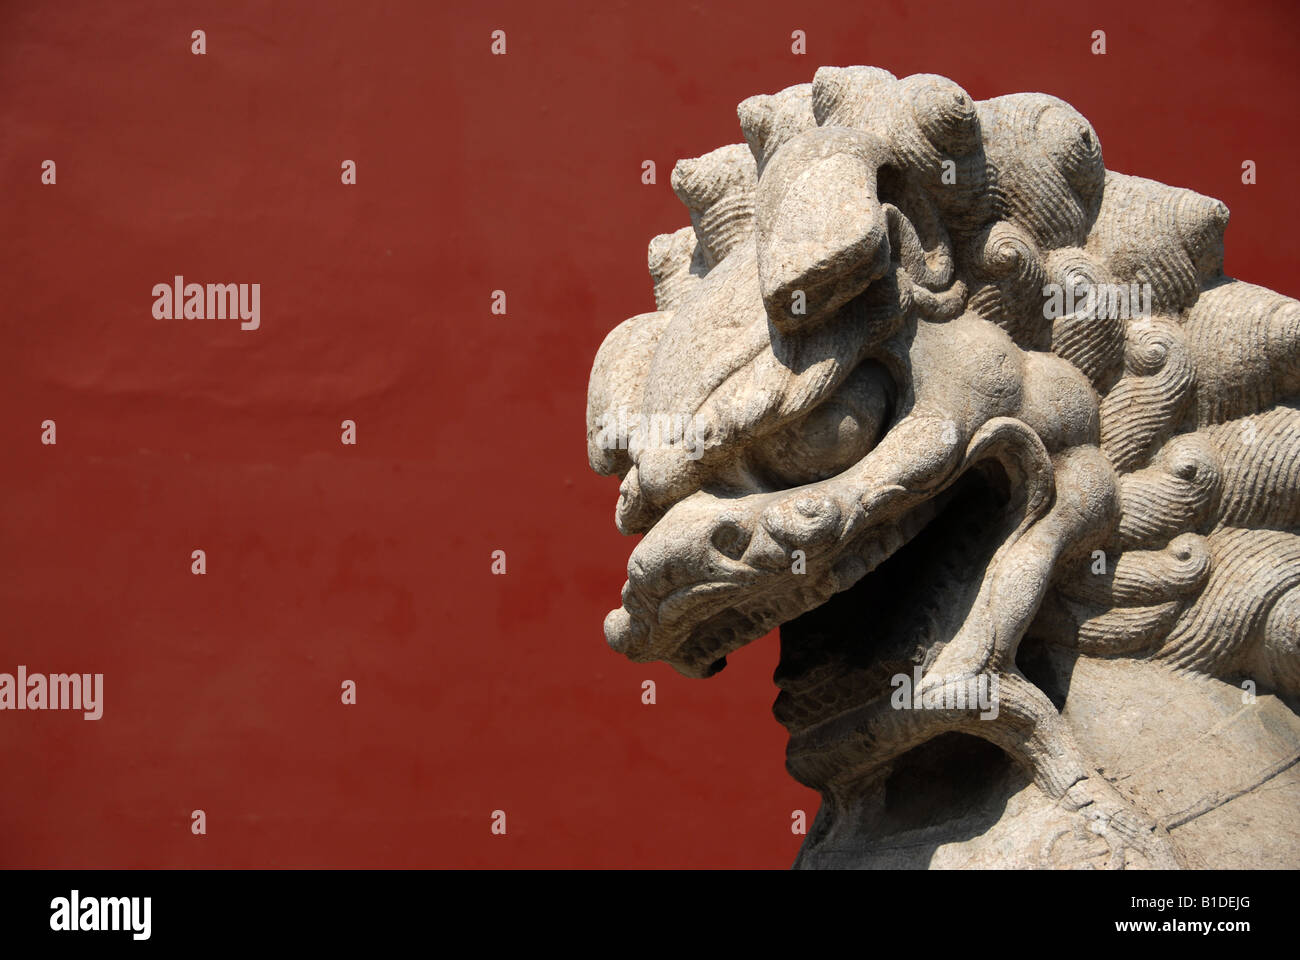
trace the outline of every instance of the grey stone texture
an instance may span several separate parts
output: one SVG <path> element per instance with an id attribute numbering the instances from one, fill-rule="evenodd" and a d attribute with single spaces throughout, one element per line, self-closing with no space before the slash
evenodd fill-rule
<path id="1" fill-rule="evenodd" d="M 742 646 L 781 627 L 776 718 L 789 729 L 788 772 L 824 796 L 797 867 L 1300 867 L 1300 302 L 1222 275 L 1227 207 L 1205 195 L 1106 170 L 1096 132 L 1072 106 L 1041 93 L 974 101 L 950 79 L 854 67 L 818 69 L 813 82 L 742 102 L 738 112 L 745 141 L 678 164 L 671 180 L 692 224 L 649 243 L 656 310 L 621 323 L 600 346 L 589 381 L 588 448 L 592 469 L 621 478 L 615 521 L 622 533 L 638 534 L 620 604 L 604 622 L 608 645 L 635 661 L 664 660 L 687 677 L 710 677 Z"/>

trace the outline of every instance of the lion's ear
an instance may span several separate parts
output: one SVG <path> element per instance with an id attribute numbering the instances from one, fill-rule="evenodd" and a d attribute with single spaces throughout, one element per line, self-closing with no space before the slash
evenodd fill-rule
<path id="1" fill-rule="evenodd" d="M 753 154 L 760 178 L 766 165 L 784 143 L 797 134 L 818 124 L 813 109 L 813 84 L 805 83 L 787 88 L 776 94 L 753 96 L 739 103 L 737 112 L 743 135 Z"/>
<path id="2" fill-rule="evenodd" d="M 670 312 L 653 312 L 639 315 L 624 321 L 607 335 L 597 353 L 589 379 L 587 407 L 587 453 L 592 470 L 603 475 L 626 473 L 632 464 L 628 452 L 629 436 L 641 411 L 644 388 L 655 349 L 672 316 Z"/>
<path id="3" fill-rule="evenodd" d="M 886 219 L 877 195 L 877 171 L 888 162 L 888 146 L 872 134 L 840 127 L 818 127 L 795 135 L 776 152 L 759 182 L 756 203 L 757 258 L 761 296 L 771 323 L 784 334 L 815 327 L 889 270 L 892 256 Z"/>
<path id="4" fill-rule="evenodd" d="M 711 269 L 751 236 L 753 230 L 755 189 L 757 176 L 756 164 L 747 145 L 734 144 L 717 149 L 697 158 L 679 160 L 671 174 L 671 185 L 676 195 L 688 209 L 706 269 Z"/>

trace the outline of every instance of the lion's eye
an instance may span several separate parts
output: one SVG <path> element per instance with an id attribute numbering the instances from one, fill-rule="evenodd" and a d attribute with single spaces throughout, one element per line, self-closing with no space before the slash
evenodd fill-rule
<path id="1" fill-rule="evenodd" d="M 892 381 L 883 367 L 876 362 L 867 362 L 854 371 L 838 390 L 805 416 L 758 442 L 750 451 L 752 465 L 785 486 L 796 486 L 825 479 L 841 472 L 860 460 L 875 446 L 887 418 L 893 395 Z"/>
<path id="2" fill-rule="evenodd" d="M 744 553 L 749 543 L 750 535 L 746 528 L 734 521 L 724 520 L 715 531 L 712 536 L 712 543 L 722 554 L 734 560 L 739 560 Z"/>

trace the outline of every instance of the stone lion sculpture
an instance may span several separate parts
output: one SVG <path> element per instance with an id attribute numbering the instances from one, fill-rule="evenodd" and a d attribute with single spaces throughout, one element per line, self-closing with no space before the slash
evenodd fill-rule
<path id="1" fill-rule="evenodd" d="M 1222 274 L 1226 206 L 1190 191 L 1106 170 L 1091 124 L 1063 100 L 1029 92 L 975 102 L 950 79 L 852 67 L 818 69 L 813 82 L 744 101 L 738 111 L 745 142 L 677 163 L 671 182 L 692 224 L 649 243 L 656 310 L 624 321 L 606 337 L 595 359 L 588 394 L 588 453 L 593 470 L 621 477 L 615 523 L 624 534 L 644 534 L 631 553 L 620 605 L 604 621 L 608 645 L 636 661 L 663 660 L 688 677 L 710 677 L 742 646 L 781 627 L 776 717 L 789 731 L 787 770 L 824 797 L 796 867 L 1201 867 L 1300 866 L 1300 302 Z"/>

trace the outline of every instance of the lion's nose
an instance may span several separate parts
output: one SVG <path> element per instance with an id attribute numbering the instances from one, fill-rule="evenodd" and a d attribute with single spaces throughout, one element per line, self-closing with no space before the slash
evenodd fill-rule
<path id="1" fill-rule="evenodd" d="M 644 623 L 631 615 L 624 607 L 619 607 L 608 614 L 604 622 L 604 632 L 608 645 L 616 652 L 624 654 L 635 659 L 639 650 L 644 647 L 648 636 L 648 631 Z"/>
<path id="2" fill-rule="evenodd" d="M 749 525 L 728 516 L 718 522 L 708 539 L 717 552 L 728 559 L 740 561 L 749 548 L 752 532 Z"/>
<path id="3" fill-rule="evenodd" d="M 717 520 L 707 540 L 719 556 L 757 570 L 774 570 L 790 565 L 794 550 L 808 551 L 835 538 L 840 528 L 841 513 L 837 504 L 831 497 L 815 493 L 805 493 L 779 501 L 753 517 L 725 516 Z"/>

